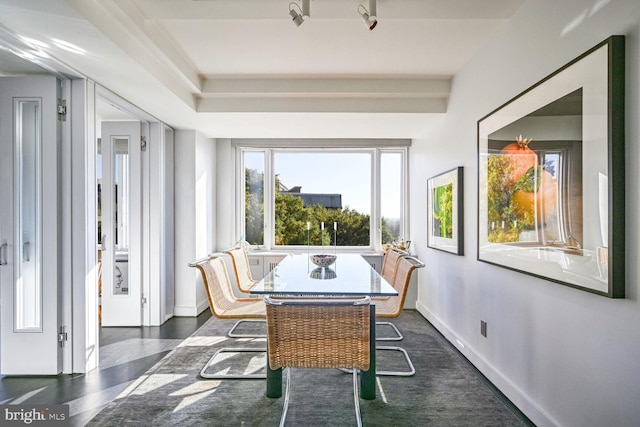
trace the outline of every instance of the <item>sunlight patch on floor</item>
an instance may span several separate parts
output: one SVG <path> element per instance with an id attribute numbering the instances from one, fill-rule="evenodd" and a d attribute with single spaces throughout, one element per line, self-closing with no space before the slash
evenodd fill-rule
<path id="1" fill-rule="evenodd" d="M 24 394 L 21 396 L 14 399 L 13 400 L 9 399 L 10 404 L 20 404 L 24 402 L 47 388 L 48 387 L 43 387 L 38 389 L 37 389 Z"/>
<path id="2" fill-rule="evenodd" d="M 143 395 L 185 377 L 185 374 L 153 374 L 142 376 L 118 396 L 119 399 L 130 395 Z"/>
<path id="3" fill-rule="evenodd" d="M 171 397 L 181 396 L 185 396 L 178 405 L 174 408 L 173 412 L 179 411 L 197 402 L 215 392 L 220 385 L 222 381 L 202 381 L 190 385 L 170 394 Z"/>
<path id="4" fill-rule="evenodd" d="M 380 391 L 380 396 L 385 404 L 389 403 L 388 402 L 386 395 L 383 388 L 379 377 L 376 377 L 376 382 L 378 387 L 379 393 Z"/>
<path id="5" fill-rule="evenodd" d="M 179 344 L 176 348 L 185 347 L 200 347 L 211 346 L 228 340 L 227 336 L 193 336 L 186 339 Z"/>

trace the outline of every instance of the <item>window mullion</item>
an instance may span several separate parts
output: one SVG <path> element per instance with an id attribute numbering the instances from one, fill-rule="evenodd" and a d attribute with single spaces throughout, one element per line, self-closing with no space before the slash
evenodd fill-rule
<path id="1" fill-rule="evenodd" d="M 265 203 L 264 208 L 264 239 L 265 249 L 270 250 L 274 248 L 275 236 L 275 178 L 273 164 L 273 150 L 269 149 L 265 149 L 265 177 L 264 181 L 265 185 L 264 192 L 265 190 L 264 199 Z"/>
<path id="2" fill-rule="evenodd" d="M 401 180 L 402 187 L 401 192 L 400 223 L 401 235 L 405 240 L 411 240 L 409 226 L 409 204 L 410 200 L 409 195 L 409 173 L 408 148 L 406 148 L 401 150 L 402 159 Z"/>
<path id="3" fill-rule="evenodd" d="M 245 207 L 247 202 L 245 189 L 247 185 L 245 175 L 245 169 L 244 150 L 237 148 L 235 152 L 236 157 L 235 161 L 236 165 L 236 193 L 239 197 L 236 197 L 236 206 L 235 208 L 237 213 L 236 218 L 239 218 L 239 221 L 236 221 L 236 240 L 238 240 L 238 236 L 246 236 L 246 212 Z"/>
<path id="4" fill-rule="evenodd" d="M 372 177 L 371 181 L 372 185 L 371 192 L 372 194 L 371 221 L 370 245 L 375 252 L 381 249 L 382 232 L 381 213 L 381 150 L 374 148 L 372 158 Z"/>

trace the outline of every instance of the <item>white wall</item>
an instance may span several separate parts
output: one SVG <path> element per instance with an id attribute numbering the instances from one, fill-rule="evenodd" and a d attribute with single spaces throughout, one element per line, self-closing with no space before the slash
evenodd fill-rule
<path id="1" fill-rule="evenodd" d="M 230 139 L 216 139 L 216 145 L 217 167 L 217 198 L 216 223 L 217 239 L 216 244 L 218 252 L 231 248 L 236 241 L 235 224 L 235 207 L 236 181 L 234 173 L 235 169 L 235 150 L 232 148 Z"/>
<path id="2" fill-rule="evenodd" d="M 214 141 L 206 138 L 193 130 L 176 130 L 175 135 L 175 253 L 175 306 L 174 315 L 179 316 L 194 316 L 208 308 L 208 303 L 200 275 L 197 269 L 188 267 L 188 263 L 214 252 L 214 243 L 216 238 L 214 213 L 216 208 L 215 200 L 216 196 L 216 161 Z"/>
<path id="3" fill-rule="evenodd" d="M 415 251 L 427 265 L 419 274 L 418 309 L 537 425 L 588 426 L 637 426 L 640 419 L 640 321 L 638 253 L 640 234 L 638 211 L 640 196 L 640 150 L 638 146 L 640 106 L 640 2 L 636 0 L 567 0 L 561 1 L 537 0 L 526 2 L 513 19 L 498 32 L 455 78 L 447 114 L 426 138 L 414 141 L 411 154 L 411 228 Z M 477 120 L 614 33 L 626 35 L 626 284 L 626 300 L 613 300 L 477 261 Z M 465 256 L 459 257 L 427 248 L 424 215 L 426 211 L 426 179 L 456 166 L 464 166 Z M 480 336 L 480 319 L 488 322 L 488 338 Z M 456 145 L 456 155 L 452 156 L 450 147 Z"/>

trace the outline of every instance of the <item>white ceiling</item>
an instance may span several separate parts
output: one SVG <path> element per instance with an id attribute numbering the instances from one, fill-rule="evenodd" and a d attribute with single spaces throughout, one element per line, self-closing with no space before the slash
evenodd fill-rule
<path id="1" fill-rule="evenodd" d="M 175 128 L 197 129 L 208 137 L 367 138 L 417 138 L 423 136 L 433 122 L 444 116 L 453 76 L 502 23 L 509 19 L 526 0 L 377 0 L 378 26 L 369 32 L 357 11 L 360 4 L 368 8 L 368 0 L 310 0 L 310 18 L 297 28 L 289 17 L 290 0 L 0 0 L 0 76 L 19 73 L 6 52 L 11 51 L 42 65 L 60 64 L 105 86 Z"/>

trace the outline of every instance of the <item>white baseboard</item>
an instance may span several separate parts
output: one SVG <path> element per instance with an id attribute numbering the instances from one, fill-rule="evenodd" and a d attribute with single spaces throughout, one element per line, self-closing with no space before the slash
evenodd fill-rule
<path id="1" fill-rule="evenodd" d="M 416 310 L 421 314 L 451 343 L 490 381 L 517 407 L 538 427 L 554 427 L 560 425 L 540 407 L 522 390 L 516 386 L 505 376 L 478 353 L 466 342 L 461 338 L 435 315 L 423 304 L 419 301 L 416 301 Z"/>
<path id="2" fill-rule="evenodd" d="M 205 310 L 209 308 L 208 301 L 204 300 L 206 301 L 201 302 L 196 306 L 174 306 L 174 311 L 173 315 L 177 317 L 196 317 Z"/>

